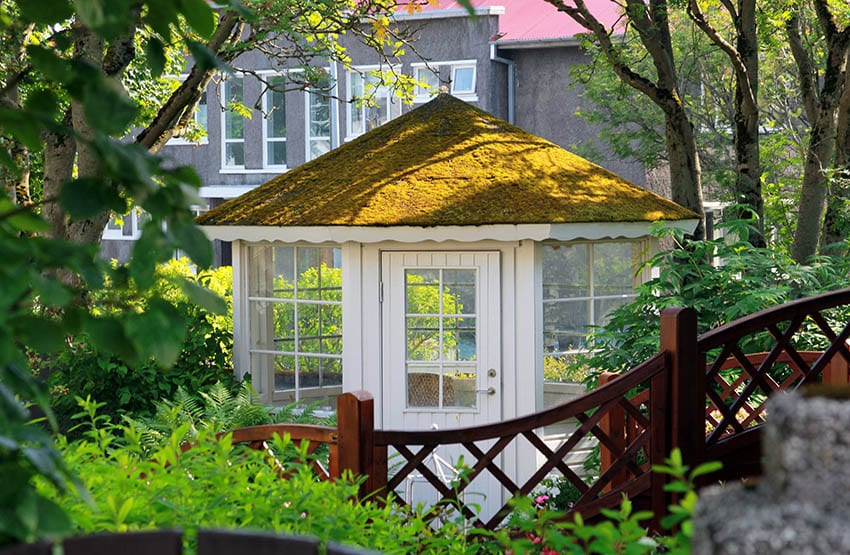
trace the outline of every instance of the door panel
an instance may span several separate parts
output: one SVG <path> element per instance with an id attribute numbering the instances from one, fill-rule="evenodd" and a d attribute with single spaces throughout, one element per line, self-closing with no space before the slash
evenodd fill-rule
<path id="1" fill-rule="evenodd" d="M 383 344 L 383 419 L 385 428 L 414 429 L 448 428 L 479 425 L 500 420 L 501 413 L 499 252 L 384 252 L 382 258 L 383 304 L 382 308 Z"/>

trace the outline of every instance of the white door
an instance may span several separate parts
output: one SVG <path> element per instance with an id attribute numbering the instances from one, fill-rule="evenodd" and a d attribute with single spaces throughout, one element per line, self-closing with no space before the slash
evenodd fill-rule
<path id="1" fill-rule="evenodd" d="M 438 252 L 384 252 L 382 259 L 383 388 L 383 428 L 388 429 L 432 429 L 435 425 L 441 429 L 472 426 L 498 421 L 501 416 L 501 375 L 499 252 Z"/>

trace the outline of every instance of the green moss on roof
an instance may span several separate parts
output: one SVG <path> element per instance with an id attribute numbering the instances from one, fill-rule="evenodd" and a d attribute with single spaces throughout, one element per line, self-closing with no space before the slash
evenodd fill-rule
<path id="1" fill-rule="evenodd" d="M 371 226 L 413 225 L 418 226 L 554 223 L 658 221 L 696 218 L 695 214 L 541 138 L 528 133 L 445 93 L 424 105 L 312 161 L 298 167 L 198 217 L 198 223 L 206 225 L 307 226 L 344 225 Z"/>

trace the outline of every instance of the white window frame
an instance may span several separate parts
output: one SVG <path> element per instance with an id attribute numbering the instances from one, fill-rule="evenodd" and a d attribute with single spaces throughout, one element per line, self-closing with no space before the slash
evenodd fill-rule
<path id="1" fill-rule="evenodd" d="M 440 88 L 442 84 L 440 80 L 440 64 L 436 63 L 432 64 L 419 63 L 415 63 L 411 65 L 414 80 L 419 83 L 420 79 L 419 74 L 422 72 L 430 73 L 436 77 L 437 81 L 437 87 L 432 89 L 425 89 L 418 84 L 415 87 L 414 103 L 422 103 L 427 102 L 433 98 L 436 94 L 440 92 Z"/>
<path id="2" fill-rule="evenodd" d="M 243 122 L 243 137 L 240 139 L 228 139 L 226 135 L 228 114 L 231 113 L 236 117 L 242 117 L 244 121 L 248 119 L 243 116 L 239 116 L 234 112 L 229 112 L 226 108 L 229 101 L 227 97 L 227 82 L 233 79 L 240 79 L 242 82 L 242 97 L 239 102 L 244 103 L 245 97 L 245 78 L 244 74 L 237 74 L 221 80 L 219 85 L 220 89 L 220 95 L 223 103 L 222 115 L 220 123 L 221 127 L 221 172 L 226 173 L 235 171 L 245 170 L 245 166 L 244 162 L 246 141 L 245 136 L 247 129 L 247 122 Z M 243 165 L 227 165 L 227 143 L 242 143 L 243 147 Z"/>
<path id="3" fill-rule="evenodd" d="M 195 122 L 198 127 L 203 128 L 206 133 L 197 143 L 189 140 L 184 137 L 173 137 L 167 141 L 166 146 L 187 146 L 204 145 L 208 144 L 209 120 L 209 108 L 207 90 L 205 89 L 202 94 L 203 104 L 199 101 L 194 110 L 194 116 Z M 188 76 L 188 74 L 182 74 L 175 78 L 182 83 Z M 200 108 L 202 104 L 205 107 L 202 115 Z"/>
<path id="4" fill-rule="evenodd" d="M 451 62 L 451 73 L 450 92 L 452 95 L 467 101 L 478 101 L 477 90 L 477 64 L 475 60 L 465 60 L 467 61 Z M 460 69 L 472 69 L 472 90 L 458 90 L 456 87 L 456 72 Z"/>
<path id="5" fill-rule="evenodd" d="M 588 245 L 588 295 L 579 297 L 547 298 L 542 294 L 540 302 L 541 318 L 545 317 L 544 307 L 548 304 L 553 304 L 584 301 L 588 302 L 588 326 L 598 325 L 604 315 L 596 315 L 595 301 L 603 299 L 625 298 L 634 299 L 637 295 L 637 287 L 646 277 L 644 271 L 633 278 L 632 293 L 615 295 L 595 295 L 594 268 L 595 246 L 600 243 L 623 243 L 631 245 L 641 253 L 635 263 L 639 265 L 645 261 L 649 248 L 649 242 L 645 239 L 612 239 L 601 241 L 574 241 L 545 243 L 541 246 L 540 255 L 541 265 L 545 264 L 543 257 L 543 249 L 557 245 L 566 246 Z M 588 350 L 581 348 L 566 349 L 561 348 L 547 352 L 545 342 L 545 321 L 544 326 L 540 331 L 540 344 L 543 350 L 542 358 L 579 354 Z"/>
<path id="6" fill-rule="evenodd" d="M 141 231 L 139 223 L 139 216 L 136 209 L 131 209 L 129 213 L 125 215 L 112 214 L 106 226 L 102 235 L 102 239 L 107 240 L 118 240 L 133 241 L 138 240 L 141 236 Z M 120 216 L 124 222 L 120 229 L 110 229 L 109 224 L 113 222 L 113 219 Z M 132 234 L 124 235 L 124 229 L 129 226 Z"/>
<path id="7" fill-rule="evenodd" d="M 269 147 L 271 142 L 280 142 L 287 143 L 287 137 L 269 137 L 269 127 L 271 123 L 270 114 L 271 116 L 270 108 L 268 104 L 268 100 L 271 89 L 266 87 L 262 95 L 262 110 L 264 115 L 262 129 L 262 163 L 264 169 L 281 170 L 285 170 L 289 167 L 287 163 L 281 164 L 273 164 L 269 163 Z M 279 72 L 263 71 L 259 72 L 266 80 L 270 81 L 277 78 L 286 79 L 286 72 Z M 282 92 L 284 96 L 284 103 L 283 107 L 285 122 L 286 120 L 286 93 Z M 287 133 L 289 127 L 287 122 Z M 289 154 L 287 151 L 287 159 Z"/>
<path id="8" fill-rule="evenodd" d="M 339 360 L 341 371 L 343 367 L 342 334 L 344 330 L 340 329 L 340 350 L 339 354 L 329 353 L 315 353 L 299 350 L 298 307 L 306 305 L 323 306 L 339 306 L 344 313 L 343 287 L 340 283 L 340 300 L 299 299 L 297 285 L 298 249 L 310 248 L 315 249 L 336 248 L 341 261 L 339 267 L 345 275 L 345 270 L 342 263 L 342 244 L 324 244 L 320 245 L 301 243 L 265 242 L 261 243 L 248 243 L 242 246 L 247 272 L 256 271 L 251 265 L 251 248 L 273 249 L 279 247 L 294 248 L 293 263 L 296 272 L 292 299 L 251 295 L 249 281 L 245 281 L 246 314 L 249 320 L 253 318 L 252 306 L 256 303 L 293 304 L 294 333 L 293 342 L 293 350 L 289 351 L 278 349 L 253 347 L 252 329 L 250 324 L 245 327 L 245 343 L 247 347 L 247 366 L 255 380 L 259 380 L 261 394 L 269 401 L 287 402 L 293 393 L 297 402 L 306 399 L 336 396 L 342 393 L 342 384 L 313 387 L 300 387 L 299 357 Z M 278 356 L 276 355 L 292 356 L 295 362 L 294 374 L 295 388 L 286 390 L 276 390 L 274 370 L 268 375 L 264 372 L 254 375 L 253 358 L 254 354 Z M 340 326 L 345 321 L 341 315 Z"/>
<path id="9" fill-rule="evenodd" d="M 314 159 L 311 146 L 314 141 L 327 141 L 329 146 L 329 151 L 334 148 L 333 141 L 333 113 L 331 107 L 331 100 L 329 92 L 325 94 L 317 92 L 315 88 L 307 88 L 305 91 L 305 116 L 304 120 L 305 124 L 305 161 L 310 161 Z M 328 105 L 328 136 L 311 136 L 311 98 L 314 96 L 324 98 Z"/>
<path id="10" fill-rule="evenodd" d="M 354 98 L 359 98 L 365 96 L 366 81 L 373 71 L 399 71 L 397 67 L 388 68 L 378 65 L 356 66 L 346 73 L 346 97 L 348 101 L 346 112 L 346 142 L 354 139 L 367 131 L 366 128 L 365 105 L 360 110 L 363 133 L 353 133 L 353 113 L 356 108 L 352 102 Z M 400 115 L 400 105 L 391 85 L 387 84 L 378 86 L 372 98 L 386 98 L 386 123 Z M 358 75 L 364 87 L 359 91 L 353 91 L 353 75 Z"/>

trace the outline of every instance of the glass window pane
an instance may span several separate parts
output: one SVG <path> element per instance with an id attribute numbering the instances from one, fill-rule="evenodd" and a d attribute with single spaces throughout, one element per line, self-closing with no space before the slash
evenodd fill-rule
<path id="1" fill-rule="evenodd" d="M 407 360 L 432 361 L 440 359 L 440 321 L 438 317 L 410 317 L 406 318 L 407 356 Z"/>
<path id="2" fill-rule="evenodd" d="M 457 93 L 471 93 L 475 91 L 475 82 L 474 84 L 475 71 L 475 67 L 456 67 L 453 69 L 452 92 Z"/>
<path id="3" fill-rule="evenodd" d="M 608 316 L 611 311 L 633 300 L 633 296 L 623 296 L 619 297 L 602 299 L 596 299 L 594 302 L 595 325 L 604 325 L 608 320 Z"/>
<path id="4" fill-rule="evenodd" d="M 475 286 L 476 274 L 476 270 L 456 270 L 448 269 L 443 271 L 443 312 L 446 314 L 474 314 L 476 311 L 476 290 Z"/>
<path id="5" fill-rule="evenodd" d="M 590 320 L 589 312 L 590 306 L 590 301 L 566 301 L 553 303 L 544 303 L 543 307 L 544 313 L 543 317 L 544 323 L 544 347 L 547 352 L 560 352 L 580 348 Z"/>
<path id="6" fill-rule="evenodd" d="M 314 159 L 325 154 L 331 150 L 331 145 L 329 140 L 311 140 L 310 145 L 310 159 Z"/>
<path id="7" fill-rule="evenodd" d="M 444 392 L 443 407 L 475 408 L 477 404 L 478 393 L 477 392 L 477 382 L 476 367 L 472 366 L 456 366 L 458 367 L 446 368 L 443 375 L 444 386 L 443 387 Z"/>
<path id="8" fill-rule="evenodd" d="M 267 159 L 269 165 L 277 165 L 284 166 L 287 164 L 286 147 L 286 141 L 274 141 L 267 144 Z"/>
<path id="9" fill-rule="evenodd" d="M 590 295 L 589 276 L 589 252 L 587 244 L 578 244 L 574 245 L 544 245 L 542 254 L 543 274 L 543 299 L 561 299 L 581 297 L 586 297 Z"/>
<path id="10" fill-rule="evenodd" d="M 321 380 L 321 384 L 323 387 L 330 386 L 342 386 L 342 361 L 339 359 L 320 359 Z"/>
<path id="11" fill-rule="evenodd" d="M 633 250 L 636 244 L 623 242 L 593 244 L 593 274 L 594 296 L 632 294 L 634 287 L 634 277 L 635 271 Z"/>
<path id="12" fill-rule="evenodd" d="M 454 361 L 462 360 L 465 361 L 472 361 L 476 360 L 477 344 L 476 336 L 477 330 L 476 326 L 477 322 L 477 318 L 445 318 L 443 321 L 443 360 Z"/>
<path id="13" fill-rule="evenodd" d="M 427 67 L 423 68 L 416 68 L 415 78 L 417 82 L 424 83 L 425 86 L 417 84 L 416 89 L 416 96 L 426 96 L 436 94 L 439 90 L 440 84 L 438 74 L 433 70 Z"/>
<path id="14" fill-rule="evenodd" d="M 439 285 L 440 275 L 439 270 L 427 269 L 429 270 L 406 270 L 406 293 L 407 305 L 406 310 L 408 314 L 440 314 L 440 296 Z"/>
<path id="15" fill-rule="evenodd" d="M 328 137 L 330 134 L 330 111 L 328 98 L 323 95 L 316 93 L 310 93 L 310 120 L 309 131 L 310 137 Z"/>
<path id="16" fill-rule="evenodd" d="M 237 143 L 227 143 L 225 147 L 225 166 L 244 166 L 244 143 L 239 142 Z"/>
<path id="17" fill-rule="evenodd" d="M 204 90 L 196 108 L 195 117 L 196 124 L 202 129 L 206 131 L 208 124 L 208 117 L 207 94 Z"/>

